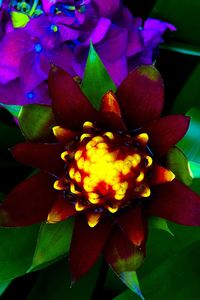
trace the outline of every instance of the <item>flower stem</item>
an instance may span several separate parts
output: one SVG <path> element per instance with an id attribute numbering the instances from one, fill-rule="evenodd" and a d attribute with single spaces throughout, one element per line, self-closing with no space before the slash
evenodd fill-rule
<path id="1" fill-rule="evenodd" d="M 32 7 L 29 13 L 29 16 L 32 16 L 33 15 L 38 4 L 39 0 L 34 0 Z"/>

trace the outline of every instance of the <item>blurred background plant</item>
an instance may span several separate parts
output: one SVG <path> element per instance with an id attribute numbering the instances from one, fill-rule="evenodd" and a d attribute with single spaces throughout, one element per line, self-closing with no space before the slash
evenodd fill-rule
<path id="1" fill-rule="evenodd" d="M 114 6 L 111 11 L 108 7 L 101 11 L 102 23 L 88 24 L 84 28 L 84 32 L 74 24 L 74 18 L 78 19 L 80 25 L 85 22 L 84 16 L 80 2 L 76 1 L 77 11 L 73 9 L 75 1 L 65 1 L 65 6 L 59 1 L 54 1 L 53 9 L 68 13 L 68 27 L 59 19 L 57 23 L 63 25 L 62 35 L 57 35 L 55 40 L 40 23 L 33 22 L 37 15 L 41 16 L 45 8 L 45 17 L 49 12 L 48 1 L 13 2 L 11 7 L 8 0 L 1 2 L 0 20 L 1 24 L 0 32 L 1 44 L 0 64 L 1 84 L 0 90 L 1 102 L 3 97 L 12 101 L 14 93 L 16 102 L 12 102 L 13 106 L 8 106 L 5 101 L 0 112 L 0 165 L 1 171 L 0 192 L 0 202 L 14 186 L 31 173 L 32 169 L 20 165 L 13 160 L 7 148 L 25 139 L 16 124 L 16 119 L 19 109 L 18 105 L 34 103 L 33 96 L 37 99 L 43 99 L 43 103 L 50 103 L 46 93 L 46 78 L 50 62 L 57 57 L 54 61 L 73 75 L 82 75 L 82 60 L 80 63 L 80 50 L 86 56 L 88 45 L 88 36 L 92 35 L 97 44 L 97 52 L 102 40 L 107 45 L 103 35 L 99 37 L 94 31 L 97 25 L 102 26 L 106 31 L 110 25 L 105 19 L 113 19 Z M 105 266 L 101 259 L 90 272 L 71 288 L 66 258 L 69 247 L 73 220 L 52 225 L 40 224 L 24 228 L 18 228 L 10 229 L 0 228 L 0 299 L 13 299 L 13 295 L 18 298 L 32 300 L 39 299 L 43 300 L 86 299 L 111 299 L 120 300 L 139 299 Z M 165 91 L 165 113 L 183 113 L 191 116 L 191 124 L 187 134 L 178 146 L 182 151 L 176 150 L 169 154 L 169 162 L 179 177 L 195 191 L 200 194 L 200 109 L 199 105 L 200 89 L 199 83 L 200 75 L 200 65 L 199 61 L 200 51 L 199 24 L 200 2 L 195 0 L 171 0 L 167 1 L 161 0 L 132 1 L 128 0 L 122 3 L 128 7 L 134 17 L 141 17 L 143 21 L 142 26 L 147 18 L 155 18 L 174 25 L 178 30 L 166 31 L 164 38 L 165 42 L 157 47 L 161 40 L 156 41 L 153 47 L 153 61 L 164 79 Z M 191 228 L 152 219 L 149 239 L 147 247 L 147 253 L 151 253 L 138 273 L 139 282 L 144 298 L 149 300 L 164 299 L 198 299 L 200 274 L 199 268 L 200 242 L 200 228 Z M 19 33 L 18 37 L 24 41 L 23 54 L 23 63 L 33 63 L 24 66 L 20 63 L 20 59 L 16 60 L 11 57 L 6 63 L 3 55 L 8 49 L 12 49 L 11 54 L 15 53 L 16 47 L 21 48 L 22 44 L 17 42 L 16 36 L 13 32 L 17 29 Z M 83 33 L 84 45 L 78 46 L 73 67 L 69 66 L 71 52 L 77 45 L 66 42 L 65 37 L 70 35 L 73 39 Z M 37 66 L 36 70 L 41 77 L 40 82 L 36 82 L 24 72 L 26 66 L 32 70 L 33 65 Z M 35 59 L 35 52 L 40 53 L 40 47 L 44 40 L 46 49 L 42 62 Z M 64 43 L 61 54 L 54 45 L 62 42 L 69 43 L 69 50 Z M 153 28 L 159 38 L 164 33 L 166 28 L 158 34 L 155 29 L 160 28 L 157 23 Z M 31 19 L 33 26 L 28 26 L 28 31 L 24 31 L 24 25 Z M 11 44 L 6 44 L 4 35 L 9 35 Z M 38 42 L 38 27 L 43 40 Z M 46 17 L 42 24 L 49 24 L 50 20 Z M 58 248 L 52 250 L 56 238 Z M 51 30 L 56 31 L 56 19 Z M 95 0 L 95 5 L 99 5 L 104 2 Z M 63 61 L 63 55 L 69 57 L 68 61 Z M 20 18 L 16 17 L 16 13 L 24 14 Z M 131 284 L 138 284 L 132 277 Z M 31 39 L 27 44 L 27 36 Z M 5 77 L 5 69 L 9 71 Z M 116 83 L 121 79 L 117 76 Z M 104 57 L 105 62 L 110 58 Z"/>

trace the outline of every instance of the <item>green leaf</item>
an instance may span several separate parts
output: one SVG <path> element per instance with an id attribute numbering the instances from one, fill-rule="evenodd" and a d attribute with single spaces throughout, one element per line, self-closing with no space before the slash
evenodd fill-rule
<path id="1" fill-rule="evenodd" d="M 162 49 L 170 50 L 172 51 L 183 54 L 195 56 L 199 57 L 200 55 L 200 46 L 195 46 L 186 44 L 186 43 L 168 42 L 169 43 L 161 44 L 160 47 Z"/>
<path id="2" fill-rule="evenodd" d="M 41 224 L 39 232 L 33 260 L 29 272 L 36 268 L 45 266 L 49 263 L 67 254 L 69 250 L 72 235 L 73 225 L 73 219 L 70 219 L 63 222 L 59 222 L 55 224 L 49 224 L 45 223 Z"/>
<path id="3" fill-rule="evenodd" d="M 39 139 L 46 136 L 50 135 L 52 126 L 55 124 L 53 113 L 51 107 L 50 107 L 43 105 L 32 105 L 34 104 L 30 105 L 23 106 L 19 114 L 19 123 L 22 131 L 24 135 L 28 140 L 32 140 Z"/>
<path id="4" fill-rule="evenodd" d="M 190 109 L 187 113 L 187 115 L 191 117 L 189 129 L 184 137 L 177 145 L 184 153 L 189 161 L 200 163 L 200 109 L 195 107 Z"/>
<path id="5" fill-rule="evenodd" d="M 0 102 L 0 106 L 1 106 L 11 113 L 14 117 L 18 117 L 20 111 L 22 106 L 16 105 L 8 105 L 1 103 Z"/>
<path id="6" fill-rule="evenodd" d="M 2 296 L 4 292 L 10 284 L 11 282 L 11 280 L 7 281 L 4 281 L 0 282 L 0 296 Z"/>
<path id="7" fill-rule="evenodd" d="M 192 73 L 188 78 L 186 82 L 183 86 L 181 90 L 175 100 L 172 110 L 173 113 L 186 113 L 191 107 L 195 106 L 199 106 L 200 92 L 199 77 L 200 79 L 200 63 L 198 63 Z"/>
<path id="8" fill-rule="evenodd" d="M 91 42 L 89 53 L 86 64 L 85 71 L 83 79 L 81 86 L 81 88 L 84 93 L 88 98 L 93 106 L 98 110 L 100 109 L 101 101 L 102 96 L 111 89 L 114 93 L 116 91 L 116 87 L 114 83 L 108 73 L 106 69 L 94 48 Z"/>
<path id="9" fill-rule="evenodd" d="M 37 238 L 38 231 L 39 229 L 39 225 L 30 226 L 21 228 L 0 228 L 0 239 L 1 243 L 0 252 L 0 277 L 1 281 L 6 281 L 21 275 L 25 274 L 27 270 L 31 264 Z"/>
<path id="10" fill-rule="evenodd" d="M 169 233 L 170 235 L 174 236 L 174 235 L 170 229 L 168 225 L 168 224 L 167 220 L 163 219 L 164 218 L 155 217 L 151 217 L 149 220 L 149 226 L 152 228 L 165 231 Z"/>
<path id="11" fill-rule="evenodd" d="M 96 264 L 91 270 L 76 283 L 72 285 L 68 268 L 68 259 L 64 259 L 59 262 L 49 267 L 45 270 L 43 270 L 35 286 L 31 292 L 27 300 L 36 300 L 34 299 L 41 300 L 64 300 L 68 299 L 71 300 L 76 299 L 87 300 L 92 299 L 92 295 L 97 279 L 99 275 L 101 261 Z"/>
<path id="12" fill-rule="evenodd" d="M 21 28 L 26 26 L 30 19 L 29 18 L 26 14 L 20 13 L 22 12 L 11 11 L 11 17 L 12 23 L 14 28 Z"/>
<path id="13" fill-rule="evenodd" d="M 189 164 L 187 159 L 183 152 L 178 148 L 177 147 L 173 147 L 167 154 L 167 165 L 171 171 L 175 174 L 177 179 L 178 179 L 185 184 L 189 186 L 190 184 L 191 186 L 192 180 L 191 173 Z"/>
<path id="14" fill-rule="evenodd" d="M 200 41 L 199 37 L 200 27 L 199 17 L 200 5 L 200 1 L 196 0 L 167 0 L 169 1 L 163 0 L 157 0 L 150 17 L 155 17 L 170 22 L 177 27 L 177 30 L 174 34 L 176 40 L 187 43 L 193 45 L 200 46 Z"/>
<path id="15" fill-rule="evenodd" d="M 129 289 L 139 296 L 142 300 L 144 300 L 144 298 L 141 292 L 138 279 L 137 274 L 136 272 L 124 272 L 119 275 L 121 276 L 119 276 L 122 281 L 125 285 L 129 287 Z"/>
<path id="16" fill-rule="evenodd" d="M 194 178 L 200 178 L 200 163 L 198 163 L 190 161 L 189 163 L 190 173 L 193 179 Z"/>
<path id="17" fill-rule="evenodd" d="M 6 148 L 7 149 L 12 146 L 19 142 L 23 141 L 24 139 L 20 131 L 20 129 L 15 126 L 11 126 L 7 124 L 3 123 L 5 122 L 0 121 L 0 149 L 4 150 L 4 152 Z"/>

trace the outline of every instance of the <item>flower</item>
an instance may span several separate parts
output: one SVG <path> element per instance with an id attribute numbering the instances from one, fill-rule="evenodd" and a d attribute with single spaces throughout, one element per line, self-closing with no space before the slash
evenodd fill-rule
<path id="1" fill-rule="evenodd" d="M 30 177 L 17 186 L 6 198 L 0 207 L 0 223 L 4 226 L 23 226 L 47 220 L 52 223 L 76 216 L 69 258 L 70 267 L 73 280 L 77 279 L 88 271 L 96 261 L 102 251 L 109 264 L 118 273 L 136 270 L 141 264 L 145 255 L 145 245 L 147 238 L 148 217 L 154 215 L 182 224 L 190 226 L 200 226 L 200 197 L 175 178 L 174 174 L 163 163 L 163 158 L 170 148 L 182 138 L 188 129 L 189 118 L 181 115 L 173 115 L 160 117 L 163 105 L 163 84 L 159 72 L 152 66 L 140 66 L 130 73 L 118 88 L 116 95 L 109 91 L 103 96 L 100 111 L 96 111 L 82 92 L 76 82 L 64 71 L 56 67 L 52 67 L 49 78 L 49 87 L 56 124 L 53 128 L 55 139 L 50 142 L 25 142 L 17 145 L 11 150 L 14 157 L 20 162 L 40 169 L 38 173 Z"/>

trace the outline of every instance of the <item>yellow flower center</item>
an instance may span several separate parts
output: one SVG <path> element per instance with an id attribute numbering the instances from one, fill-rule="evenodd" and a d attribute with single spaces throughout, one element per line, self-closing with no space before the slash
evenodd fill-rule
<path id="1" fill-rule="evenodd" d="M 124 133 L 115 133 L 108 131 L 101 131 L 96 128 L 92 122 L 85 122 L 83 125 L 83 131 L 76 145 L 68 149 L 61 154 L 61 158 L 65 161 L 67 171 L 65 176 L 55 181 L 54 188 L 58 190 L 66 190 L 66 194 L 74 195 L 73 202 L 77 211 L 86 210 L 90 212 L 88 220 L 88 224 L 92 227 L 98 223 L 100 215 L 107 210 L 112 213 L 116 213 L 120 207 L 128 206 L 131 201 L 137 198 L 144 197 L 149 197 L 151 192 L 148 186 L 148 172 L 153 162 L 152 158 L 147 151 L 148 134 L 142 133 L 134 137 Z"/>

